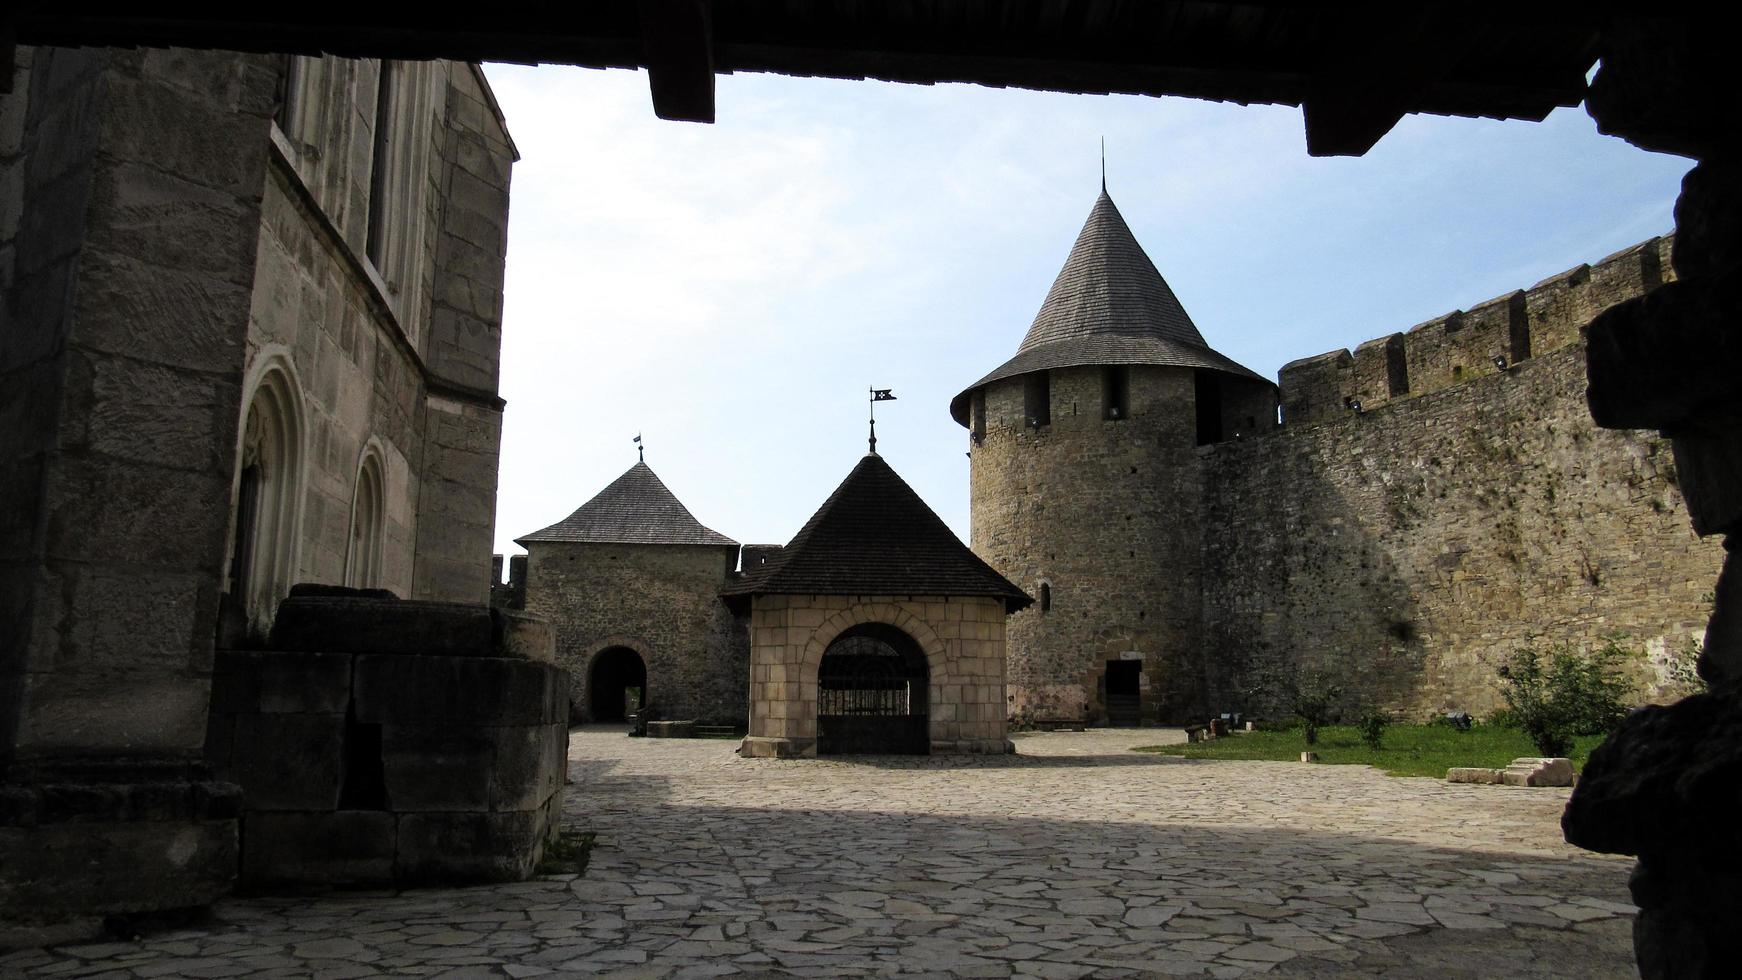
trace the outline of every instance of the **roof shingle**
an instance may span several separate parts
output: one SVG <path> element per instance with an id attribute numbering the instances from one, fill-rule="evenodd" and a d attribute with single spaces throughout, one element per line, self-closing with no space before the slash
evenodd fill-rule
<path id="1" fill-rule="evenodd" d="M 766 594 L 801 595 L 900 595 L 989 596 L 1003 599 L 1010 613 L 1030 605 L 1033 599 L 975 555 L 879 455 L 867 454 L 775 559 L 721 592 L 729 598 Z"/>
<path id="2" fill-rule="evenodd" d="M 1104 188 L 1015 356 L 951 399 L 951 416 L 967 426 L 970 394 L 976 389 L 994 381 L 1040 370 L 1075 366 L 1132 364 L 1203 368 L 1267 382 L 1262 377 L 1210 348 L 1158 270 L 1139 244 Z"/>
<path id="3" fill-rule="evenodd" d="M 639 462 L 562 521 L 515 540 L 523 546 L 530 542 L 608 543 L 670 545 L 704 545 L 736 547 L 737 542 L 700 524 L 645 463 Z"/>

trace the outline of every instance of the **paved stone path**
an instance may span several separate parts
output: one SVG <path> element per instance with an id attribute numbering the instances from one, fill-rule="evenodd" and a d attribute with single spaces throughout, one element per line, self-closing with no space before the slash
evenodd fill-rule
<path id="1" fill-rule="evenodd" d="M 74 946 L 0 956 L 0 975 L 84 977 L 373 976 L 721 976 L 1146 977 L 1176 975 L 1632 976 L 1625 861 L 1590 856 L 1561 843 L 1557 822 L 1567 793 L 1392 778 L 1361 767 L 1186 761 L 1125 751 L 1179 733 L 1123 730 L 1024 736 L 1016 757 L 804 761 L 738 760 L 726 741 L 627 740 L 620 732 L 582 731 L 572 737 L 568 822 L 600 834 L 587 875 L 484 888 L 225 901 L 212 924 L 131 942 Z"/>

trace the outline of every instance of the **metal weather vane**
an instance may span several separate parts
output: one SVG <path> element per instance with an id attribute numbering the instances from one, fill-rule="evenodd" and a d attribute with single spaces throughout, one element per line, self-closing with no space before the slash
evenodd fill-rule
<path id="1" fill-rule="evenodd" d="M 873 387 L 869 389 L 870 423 L 869 450 L 871 454 L 876 455 L 875 414 L 875 403 L 879 401 L 897 400 L 890 389 L 877 389 Z"/>

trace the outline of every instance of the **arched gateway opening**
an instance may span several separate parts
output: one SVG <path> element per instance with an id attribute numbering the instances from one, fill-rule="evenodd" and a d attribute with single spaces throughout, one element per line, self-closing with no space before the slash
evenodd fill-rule
<path id="1" fill-rule="evenodd" d="M 818 701 L 817 750 L 819 754 L 929 754 L 927 695 L 929 676 L 925 653 L 916 640 L 898 628 L 882 623 L 864 623 L 842 632 L 827 648 L 818 666 Z"/>
<path id="2" fill-rule="evenodd" d="M 597 723 L 625 722 L 628 714 L 646 704 L 646 666 L 640 655 L 630 647 L 616 646 L 601 651 L 594 657 L 588 678 L 590 721 Z"/>

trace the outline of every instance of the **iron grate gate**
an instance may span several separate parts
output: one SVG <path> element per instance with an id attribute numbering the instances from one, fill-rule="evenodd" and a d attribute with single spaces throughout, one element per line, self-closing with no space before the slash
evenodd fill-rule
<path id="1" fill-rule="evenodd" d="M 909 637 L 891 627 L 871 629 L 882 624 L 869 624 L 837 639 L 826 652 L 818 671 L 818 750 L 820 754 L 880 753 L 885 754 L 925 754 L 930 747 L 926 705 L 927 671 L 923 653 Z"/>

